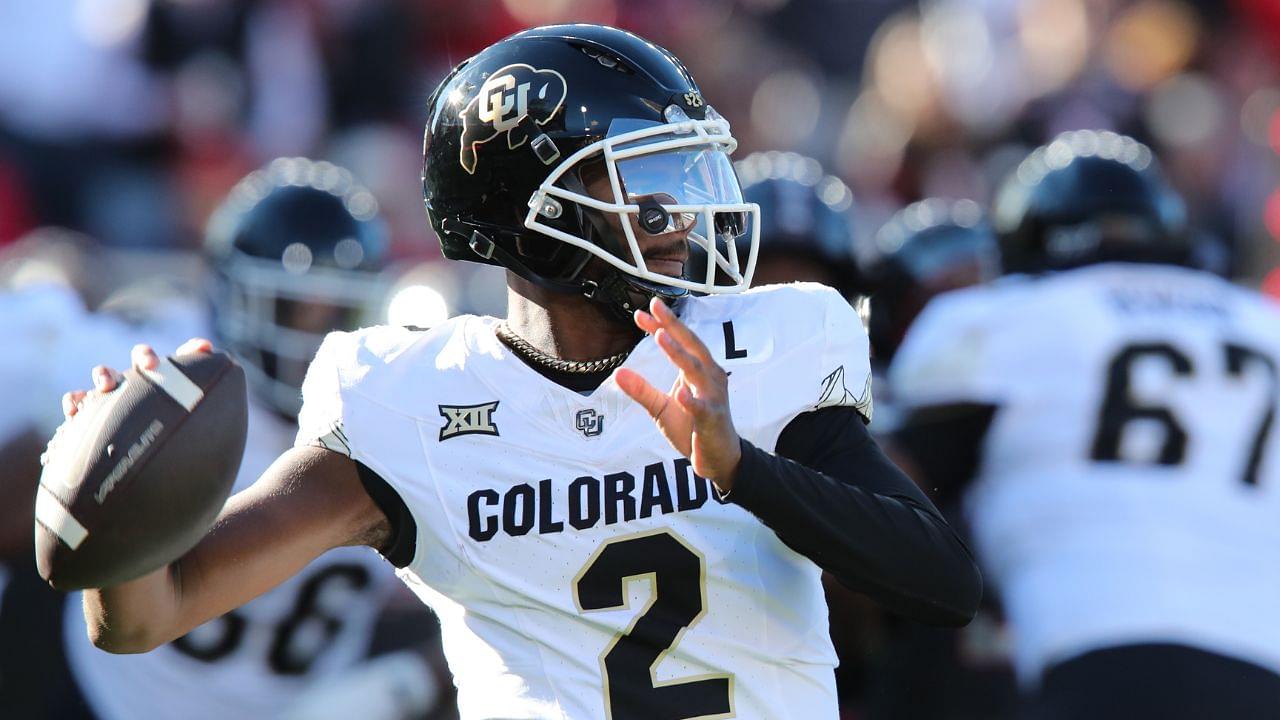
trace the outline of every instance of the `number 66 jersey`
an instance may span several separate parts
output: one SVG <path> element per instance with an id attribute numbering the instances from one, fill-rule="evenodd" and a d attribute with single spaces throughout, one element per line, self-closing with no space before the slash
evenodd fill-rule
<path id="1" fill-rule="evenodd" d="M 93 715 L 101 720 L 221 720 L 227 718 L 277 718 L 286 714 L 308 689 L 339 679 L 366 659 L 378 613 L 396 582 L 385 562 L 366 547 L 347 547 L 326 552 L 288 581 L 241 607 L 200 626 L 179 639 L 144 654 L 118 655 L 101 651 L 89 642 L 80 600 L 74 595 L 65 610 L 64 632 L 68 663 Z M 234 490 L 240 491 L 252 484 L 291 443 L 294 425 L 256 401 L 250 401 L 249 439 Z"/>
<path id="2" fill-rule="evenodd" d="M 985 287 L 948 293 L 931 302 L 910 330 L 889 374 L 894 394 L 918 416 L 975 404 L 994 409 L 964 501 L 979 558 L 1000 595 L 1013 630 L 1015 663 L 1022 679 L 1033 684 L 1046 668 L 1093 650 L 1140 643 L 1183 644 L 1280 671 L 1280 562 L 1280 447 L 1275 418 L 1280 399 L 1280 308 L 1264 297 L 1202 272 L 1169 266 L 1114 263 L 1032 277 L 1010 277 Z"/>
<path id="3" fill-rule="evenodd" d="M 438 613 L 463 720 L 498 718 L 771 718 L 836 718 L 832 653 L 819 568 L 787 547 L 753 515 L 725 501 L 662 436 L 647 413 L 609 380 L 588 395 L 555 384 L 518 359 L 496 338 L 494 318 L 463 316 L 423 333 L 386 327 L 329 336 L 306 377 L 299 443 L 320 443 L 348 455 L 381 479 L 408 509 L 388 558 L 402 566 L 400 577 Z M 739 435 L 771 451 L 785 425 L 798 413 L 844 403 L 870 412 L 867 342 L 856 314 L 833 290 L 798 285 L 686 300 L 680 315 L 729 374 L 730 405 Z M 647 336 L 625 362 L 659 388 L 670 387 L 677 371 Z"/>

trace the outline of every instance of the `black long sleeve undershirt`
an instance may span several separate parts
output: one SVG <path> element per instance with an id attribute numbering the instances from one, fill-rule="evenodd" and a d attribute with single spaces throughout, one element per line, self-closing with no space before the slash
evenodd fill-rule
<path id="1" fill-rule="evenodd" d="M 799 415 L 782 431 L 775 455 L 742 440 L 742 459 L 728 499 L 752 513 L 774 531 L 784 543 L 829 572 L 849 588 L 867 594 L 893 612 L 930 624 L 963 625 L 973 617 L 982 593 L 982 580 L 970 551 L 920 489 L 884 455 L 853 408 L 830 408 Z"/>

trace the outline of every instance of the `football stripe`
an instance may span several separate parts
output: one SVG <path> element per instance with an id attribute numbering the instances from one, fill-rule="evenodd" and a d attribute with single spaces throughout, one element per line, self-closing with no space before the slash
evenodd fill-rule
<path id="1" fill-rule="evenodd" d="M 202 398 L 204 394 L 200 387 L 192 381 L 167 357 L 160 357 L 158 366 L 153 370 L 141 370 L 142 374 L 153 382 L 188 411 L 192 411 Z"/>
<path id="2" fill-rule="evenodd" d="M 69 546 L 71 550 L 76 550 L 88 536 L 88 530 L 68 512 L 53 494 L 40 484 L 36 500 L 35 513 L 36 520 L 43 525 Z"/>

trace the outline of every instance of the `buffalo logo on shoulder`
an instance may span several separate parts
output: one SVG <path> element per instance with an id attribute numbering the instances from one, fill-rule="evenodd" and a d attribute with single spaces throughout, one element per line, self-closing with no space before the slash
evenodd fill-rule
<path id="1" fill-rule="evenodd" d="M 460 163 L 465 171 L 474 175 L 478 160 L 477 151 L 479 146 L 505 134 L 508 148 L 515 149 L 529 140 L 528 133 L 520 124 L 529 116 L 539 127 L 550 121 L 562 107 L 567 93 L 567 85 L 562 75 L 554 70 L 540 70 L 526 64 L 512 64 L 499 69 L 489 76 L 463 111 L 463 130 L 460 152 Z"/>

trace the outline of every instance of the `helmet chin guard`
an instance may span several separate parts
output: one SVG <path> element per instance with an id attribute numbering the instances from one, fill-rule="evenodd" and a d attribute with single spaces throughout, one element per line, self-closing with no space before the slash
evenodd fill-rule
<path id="1" fill-rule="evenodd" d="M 759 240 L 759 205 L 745 202 L 728 156 L 737 146 L 726 121 L 708 108 L 707 119 L 692 120 L 673 104 L 664 114 L 668 123 L 623 119 L 614 120 L 606 137 L 575 152 L 554 168 L 530 197 L 523 227 L 577 247 L 610 265 L 624 283 L 642 295 L 677 298 L 691 291 L 711 294 L 740 292 L 749 287 L 757 259 Z M 681 232 L 715 261 L 708 263 L 701 278 L 687 278 L 658 273 L 647 266 L 636 232 L 656 235 Z M 598 241 L 551 226 L 543 220 L 559 218 L 566 211 L 565 202 L 574 203 L 595 220 L 592 225 L 613 227 L 616 242 L 605 236 Z M 599 183 L 600 192 L 589 195 L 580 178 L 580 169 L 602 160 L 607 184 Z M 746 263 L 739 256 L 739 236 L 748 235 Z M 618 291 L 606 291 L 599 299 L 609 304 L 617 303 Z M 602 291 L 615 283 L 584 281 L 586 287 Z"/>

